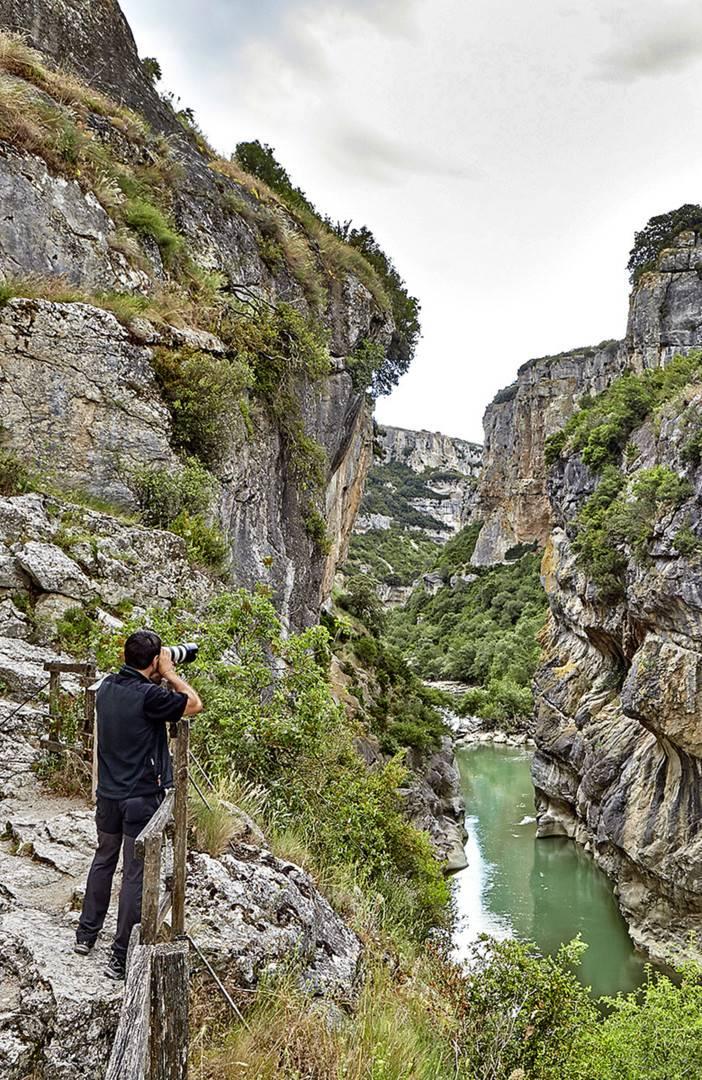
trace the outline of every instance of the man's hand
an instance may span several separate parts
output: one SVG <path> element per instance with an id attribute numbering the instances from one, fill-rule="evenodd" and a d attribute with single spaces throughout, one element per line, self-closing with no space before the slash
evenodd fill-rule
<path id="1" fill-rule="evenodd" d="M 175 673 L 175 668 L 171 658 L 170 650 L 165 647 L 161 647 L 158 663 L 158 673 L 163 678 L 170 679 Z"/>

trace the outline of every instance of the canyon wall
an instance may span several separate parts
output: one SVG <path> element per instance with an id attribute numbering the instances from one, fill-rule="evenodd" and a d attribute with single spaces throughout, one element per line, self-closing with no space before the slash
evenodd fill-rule
<path id="1" fill-rule="evenodd" d="M 518 543 L 547 542 L 553 522 L 546 485 L 543 452 L 545 438 L 559 430 L 585 394 L 599 392 L 627 368 L 638 370 L 664 363 L 678 352 L 685 352 L 702 344 L 702 282 L 697 269 L 702 266 L 702 244 L 693 232 L 684 232 L 659 257 L 655 268 L 643 275 L 632 291 L 625 339 L 528 361 L 519 370 L 515 382 L 498 393 L 484 415 L 484 456 L 478 496 L 478 516 L 484 523 L 473 557 L 474 565 L 488 565 L 502 559 L 509 548 Z"/>
<path id="2" fill-rule="evenodd" d="M 384 426 L 377 429 L 376 442 L 380 455 L 371 473 L 371 486 L 378 490 L 384 487 L 391 496 L 398 495 L 409 513 L 413 511 L 427 518 L 423 524 L 418 517 L 414 525 L 440 544 L 475 519 L 478 480 L 482 465 L 482 446 L 437 432 L 420 431 Z M 385 507 L 372 489 L 356 523 L 356 531 L 361 533 L 409 523 L 392 510 L 391 499 Z M 403 484 L 404 470 L 409 470 L 423 479 L 423 490 L 417 485 L 415 491 Z"/>
<path id="3" fill-rule="evenodd" d="M 323 541 L 309 528 L 309 510 L 300 495 L 299 467 L 280 421 L 247 390 L 248 404 L 231 428 L 216 472 L 221 491 L 215 513 L 230 543 L 229 577 L 239 585 L 270 585 L 283 618 L 293 627 L 313 624 L 330 589 L 336 565 L 344 556 L 371 457 L 372 420 L 365 393 L 354 385 L 344 361 L 362 341 L 390 344 L 393 322 L 360 280 L 348 271 L 331 280 L 312 244 L 305 278 L 265 245 L 258 196 L 219 166 L 204 144 L 183 126 L 144 73 L 130 30 L 117 4 L 65 0 L 52 6 L 28 0 L 0 0 L 0 26 L 21 32 L 38 49 L 148 119 L 148 129 L 132 118 L 107 116 L 99 102 L 81 118 L 80 133 L 110 162 L 148 169 L 166 155 L 172 175 L 171 216 L 196 276 L 215 275 L 223 290 L 260 304 L 284 301 L 303 315 L 311 313 L 310 274 L 322 282 L 324 300 L 314 313 L 328 331 L 331 374 L 313 380 L 300 373 L 296 389 L 305 435 L 323 448 L 325 474 L 318 504 L 327 534 Z M 218 334 L 194 328 L 188 311 L 155 322 L 142 316 L 119 320 L 91 301 L 94 296 L 152 296 L 170 288 L 166 255 L 148 234 L 126 236 L 108 208 L 125 205 L 118 186 L 95 193 L 85 175 L 64 176 L 28 145 L 28 135 L 0 142 L 0 195 L 4 208 L 0 243 L 0 278 L 12 281 L 16 296 L 0 309 L 0 414 L 4 445 L 62 486 L 128 506 L 133 505 L 129 476 L 142 467 L 177 468 L 171 418 L 153 369 L 154 350 L 168 348 L 208 358 L 222 356 L 226 348 Z M 267 220 L 299 250 L 310 245 L 299 221 L 281 204 L 274 204 Z M 21 65 L 4 82 L 29 98 L 60 107 L 47 93 L 21 78 Z M 61 301 L 60 292 L 75 285 L 86 294 L 87 303 Z M 26 298 L 28 280 L 39 299 Z"/>
<path id="4" fill-rule="evenodd" d="M 584 846 L 610 877 L 634 942 L 663 963 L 702 955 L 702 803 L 699 796 L 702 767 L 702 581 L 700 558 L 702 471 L 683 449 L 694 433 L 702 399 L 694 378 L 633 430 L 616 472 L 630 493 L 639 476 L 683 485 L 684 499 L 675 505 L 661 503 L 653 517 L 645 552 L 629 541 L 611 542 L 623 556 L 621 589 L 615 596 L 586 574 L 572 544 L 579 530 L 577 516 L 601 480 L 576 452 L 565 450 L 550 469 L 544 463 L 544 438 L 561 428 L 584 394 L 600 392 L 625 370 L 640 373 L 702 346 L 702 242 L 692 231 L 680 234 L 634 286 L 624 341 L 532 361 L 520 369 L 516 382 L 497 397 L 487 410 L 485 461 L 480 496 L 485 521 L 474 560 L 481 565 L 501 559 L 511 544 L 534 540 L 545 546 L 542 574 L 551 612 L 542 638 L 543 654 L 534 682 L 536 751 L 533 767 L 539 837 L 569 836 Z"/>

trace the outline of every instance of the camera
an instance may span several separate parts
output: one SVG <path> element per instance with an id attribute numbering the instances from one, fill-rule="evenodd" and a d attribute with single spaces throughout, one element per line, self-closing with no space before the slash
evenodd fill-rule
<path id="1" fill-rule="evenodd" d="M 173 664 L 187 664 L 192 662 L 197 658 L 198 652 L 198 644 L 190 642 L 174 646 L 166 646 L 171 658 Z"/>

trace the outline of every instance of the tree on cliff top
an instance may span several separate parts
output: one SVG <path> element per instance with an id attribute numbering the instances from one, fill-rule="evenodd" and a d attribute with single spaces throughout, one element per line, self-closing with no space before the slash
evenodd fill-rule
<path id="1" fill-rule="evenodd" d="M 673 211 L 651 217 L 643 229 L 635 233 L 634 245 L 631 251 L 627 268 L 630 273 L 630 280 L 635 283 L 643 272 L 651 268 L 658 254 L 683 230 L 702 230 L 702 207 L 697 204 L 686 204 Z"/>
<path id="2" fill-rule="evenodd" d="M 404 282 L 391 260 L 383 251 L 371 231 L 366 226 L 354 227 L 350 221 L 335 224 L 328 218 L 321 215 L 300 188 L 295 186 L 285 167 L 278 162 L 273 147 L 255 140 L 237 144 L 234 157 L 241 167 L 273 189 L 293 212 L 304 215 L 311 215 L 344 243 L 359 252 L 379 277 L 389 300 L 396 328 L 382 364 L 373 374 L 372 393 L 376 396 L 388 395 L 410 366 L 420 334 L 420 306 L 418 300 L 409 294 Z"/>

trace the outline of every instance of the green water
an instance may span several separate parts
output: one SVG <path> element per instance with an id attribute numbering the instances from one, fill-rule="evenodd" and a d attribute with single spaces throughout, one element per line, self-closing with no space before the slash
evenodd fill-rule
<path id="1" fill-rule="evenodd" d="M 454 877 L 459 924 L 455 938 L 457 955 L 463 955 L 481 932 L 501 938 L 514 936 L 535 941 L 543 952 L 554 953 L 560 945 L 579 934 L 589 944 L 579 975 L 596 996 L 632 990 L 644 979 L 644 963 L 634 951 L 607 878 L 579 846 L 564 838 L 535 839 L 534 794 L 530 779 L 530 753 L 502 745 L 480 744 L 456 752 L 466 806 L 468 868 Z"/>

